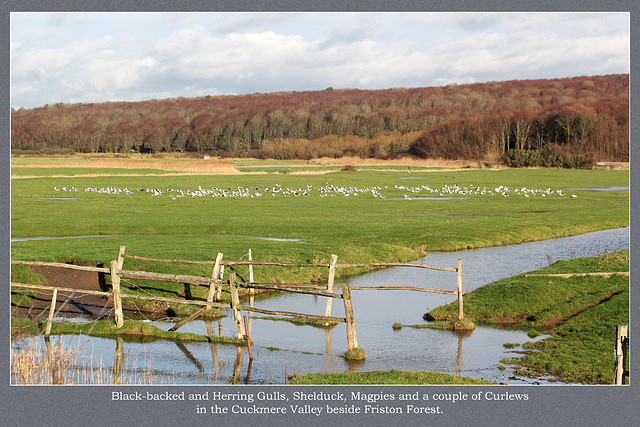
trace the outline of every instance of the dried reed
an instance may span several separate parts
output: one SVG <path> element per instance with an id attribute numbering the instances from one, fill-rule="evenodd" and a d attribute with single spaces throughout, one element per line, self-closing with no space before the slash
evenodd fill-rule
<path id="1" fill-rule="evenodd" d="M 462 168 L 468 166 L 477 167 L 483 163 L 478 161 L 458 160 L 434 159 L 418 159 L 407 157 L 385 160 L 381 159 L 352 157 L 346 156 L 339 158 L 330 158 L 326 157 L 315 159 L 314 163 L 330 164 L 337 165 L 374 166 L 383 167 L 396 166 L 431 167 Z"/>
<path id="2" fill-rule="evenodd" d="M 111 159 L 100 158 L 96 159 L 88 159 L 80 161 L 74 161 L 44 164 L 38 163 L 25 163 L 11 166 L 13 167 L 58 168 L 109 168 L 132 169 L 151 169 L 176 172 L 207 173 L 218 174 L 239 173 L 232 163 L 225 161 L 193 159 L 195 160 L 188 160 L 124 159 Z"/>
<path id="3" fill-rule="evenodd" d="M 167 377 L 162 380 L 158 380 L 151 370 L 146 367 L 140 370 L 136 368 L 128 369 L 124 366 L 120 366 L 117 373 L 111 368 L 104 366 L 102 360 L 94 360 L 93 355 L 83 356 L 81 346 L 63 345 L 61 340 L 54 344 L 46 341 L 46 347 L 36 345 L 35 340 L 30 340 L 26 346 L 17 350 L 12 350 L 11 359 L 11 383 L 16 385 L 144 385 L 152 384 L 156 382 L 175 384 L 175 379 Z M 132 364 L 136 366 L 136 360 Z"/>

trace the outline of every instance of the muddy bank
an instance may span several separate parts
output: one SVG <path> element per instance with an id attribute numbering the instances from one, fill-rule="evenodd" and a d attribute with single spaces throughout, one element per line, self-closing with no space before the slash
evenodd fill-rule
<path id="1" fill-rule="evenodd" d="M 73 318 L 100 319 L 113 317 L 113 302 L 112 297 L 63 291 L 59 291 L 57 296 L 56 317 L 69 319 Z M 48 286 L 107 292 L 111 290 L 109 275 L 101 272 L 83 271 L 47 266 L 31 266 L 31 272 L 41 275 L 46 279 L 44 285 Z M 35 291 L 30 289 L 29 293 L 33 297 L 23 299 L 16 304 L 12 303 L 11 312 L 12 317 L 26 318 L 38 320 L 46 320 L 50 307 L 52 292 L 43 290 Z M 162 320 L 173 316 L 172 309 L 166 304 L 151 303 L 145 308 L 141 308 L 133 301 L 129 302 L 125 300 L 123 304 L 123 314 L 128 318 L 149 318 L 155 320 Z M 73 265 L 79 265 L 104 268 L 104 264 L 97 264 L 82 262 L 74 262 Z M 22 290 L 13 290 L 11 294 L 22 293 Z"/>

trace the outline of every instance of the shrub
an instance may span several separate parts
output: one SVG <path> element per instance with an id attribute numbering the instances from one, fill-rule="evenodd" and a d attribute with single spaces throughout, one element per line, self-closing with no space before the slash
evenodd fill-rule
<path id="1" fill-rule="evenodd" d="M 595 164 L 595 157 L 593 153 L 588 153 L 584 155 L 576 155 L 573 159 L 574 167 L 580 169 L 592 169 Z"/>

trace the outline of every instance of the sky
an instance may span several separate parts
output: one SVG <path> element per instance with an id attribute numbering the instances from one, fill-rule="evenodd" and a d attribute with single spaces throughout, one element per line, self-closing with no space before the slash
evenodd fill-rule
<path id="1" fill-rule="evenodd" d="M 376 89 L 422 87 L 494 81 L 555 78 L 624 73 L 630 73 L 630 13 L 587 12 L 482 13 L 386 12 L 374 13 L 226 12 L 194 13 L 143 12 L 139 13 L 95 12 L 54 13 L 32 12 L 12 12 L 11 17 L 11 107 L 28 108 L 57 103 L 90 103 L 274 92 L 323 90 L 328 87 L 341 88 Z"/>

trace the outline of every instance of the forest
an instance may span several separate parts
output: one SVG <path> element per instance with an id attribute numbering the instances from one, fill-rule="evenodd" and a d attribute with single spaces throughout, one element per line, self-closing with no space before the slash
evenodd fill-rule
<path id="1" fill-rule="evenodd" d="M 307 159 L 348 156 L 389 159 L 405 156 L 461 160 L 500 159 L 509 166 L 527 166 L 538 165 L 564 167 L 580 166 L 593 161 L 629 161 L 629 74 L 554 79 L 522 80 L 416 88 L 396 88 L 381 90 L 335 89 L 330 87 L 320 91 L 263 93 L 125 102 L 58 104 L 26 109 L 11 109 L 11 153 L 148 153 L 181 152 L 205 153 L 222 157 L 247 157 L 281 159 Z"/>

